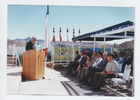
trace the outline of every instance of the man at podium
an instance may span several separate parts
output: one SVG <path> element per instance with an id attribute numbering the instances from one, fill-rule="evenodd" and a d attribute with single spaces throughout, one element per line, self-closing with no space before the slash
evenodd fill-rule
<path id="1" fill-rule="evenodd" d="M 34 37 L 32 37 L 31 41 L 27 42 L 26 46 L 25 50 L 26 48 L 26 51 L 31 50 L 36 50 L 35 43 L 36 42 L 36 38 Z"/>

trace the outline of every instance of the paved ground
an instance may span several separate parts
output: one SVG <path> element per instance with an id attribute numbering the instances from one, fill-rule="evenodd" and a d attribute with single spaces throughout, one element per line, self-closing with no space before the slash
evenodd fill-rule
<path id="1" fill-rule="evenodd" d="M 102 91 L 98 92 L 94 92 L 94 90 L 92 90 L 86 85 L 81 84 L 83 83 L 79 83 L 77 78 L 75 77 L 70 77 L 69 75 L 65 75 L 66 73 L 66 69 L 62 69 L 54 70 L 49 68 L 45 68 L 45 79 L 41 79 L 36 81 L 26 80 L 22 82 L 21 79 L 22 81 L 21 77 L 22 67 L 7 67 L 7 94 L 33 94 L 50 95 L 61 95 L 84 96 L 131 96 L 129 95 L 128 95 L 127 91 L 120 91 L 116 93 L 115 90 L 117 89 L 111 89 L 108 87 L 102 87 Z"/>

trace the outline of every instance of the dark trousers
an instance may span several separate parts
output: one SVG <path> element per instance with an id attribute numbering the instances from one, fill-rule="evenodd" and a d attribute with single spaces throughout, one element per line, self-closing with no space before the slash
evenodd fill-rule
<path id="1" fill-rule="evenodd" d="M 106 78 L 114 78 L 115 76 L 115 74 L 111 74 L 101 75 L 102 72 L 96 72 L 94 75 L 93 83 L 94 87 L 99 88 L 101 87 L 104 82 Z"/>
<path id="2" fill-rule="evenodd" d="M 90 67 L 88 72 L 84 79 L 85 79 L 85 81 L 90 83 L 91 84 L 92 84 L 93 78 L 95 73 L 97 72 L 101 72 L 102 70 L 98 68 L 92 67 Z"/>
<path id="3" fill-rule="evenodd" d="M 68 64 L 67 71 L 68 72 L 70 72 L 70 66 L 75 63 L 72 61 Z"/>
<path id="4" fill-rule="evenodd" d="M 79 63 L 78 62 L 76 63 L 72 66 L 72 71 L 76 71 L 77 67 L 78 69 Z"/>
<path id="5" fill-rule="evenodd" d="M 69 66 L 68 72 L 71 73 L 72 73 L 73 70 L 74 72 L 77 68 L 79 64 L 78 62 L 71 62 L 71 64 L 70 62 L 68 66 Z"/>

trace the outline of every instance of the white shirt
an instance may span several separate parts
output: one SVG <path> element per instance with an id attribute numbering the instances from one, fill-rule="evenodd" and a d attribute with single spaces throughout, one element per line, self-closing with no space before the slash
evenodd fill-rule
<path id="1" fill-rule="evenodd" d="M 114 60 L 112 61 L 107 63 L 106 68 L 105 68 L 107 72 L 114 71 L 116 73 L 114 73 L 117 77 L 118 73 L 118 67 L 117 69 L 118 63 Z"/>
<path id="2" fill-rule="evenodd" d="M 121 57 L 118 58 L 120 59 L 116 62 L 121 63 L 125 62 L 123 61 L 125 60 Z M 118 59 L 117 57 L 116 60 Z"/>
<path id="3" fill-rule="evenodd" d="M 92 66 L 93 67 L 97 66 L 97 65 L 103 60 L 101 56 L 99 59 L 98 57 Z"/>
<path id="4" fill-rule="evenodd" d="M 36 50 L 36 47 L 34 42 L 33 45 L 33 50 Z"/>
<path id="5" fill-rule="evenodd" d="M 79 63 L 83 57 L 82 55 L 81 58 L 79 59 Z"/>

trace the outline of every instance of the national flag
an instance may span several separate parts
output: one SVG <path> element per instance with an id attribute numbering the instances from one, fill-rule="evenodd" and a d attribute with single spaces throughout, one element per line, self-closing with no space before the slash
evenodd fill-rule
<path id="1" fill-rule="evenodd" d="M 52 41 L 55 42 L 55 29 L 53 27 L 53 37 Z"/>
<path id="2" fill-rule="evenodd" d="M 68 27 L 67 30 L 67 42 L 69 42 L 68 31 Z"/>
<path id="3" fill-rule="evenodd" d="M 73 39 L 75 36 L 75 30 L 73 28 Z M 75 41 L 72 42 L 75 43 Z"/>
<path id="4" fill-rule="evenodd" d="M 59 33 L 60 43 L 62 41 L 61 32 L 61 26 L 60 29 Z"/>
<path id="5" fill-rule="evenodd" d="M 80 35 L 80 28 L 79 30 L 79 37 Z M 80 42 L 81 44 L 81 41 Z"/>
<path id="6" fill-rule="evenodd" d="M 49 5 L 47 5 L 46 19 L 45 32 L 45 43 L 44 41 L 45 45 L 45 58 L 47 56 L 48 52 L 48 48 L 50 45 L 50 31 L 49 27 L 50 29 L 49 22 Z"/>

